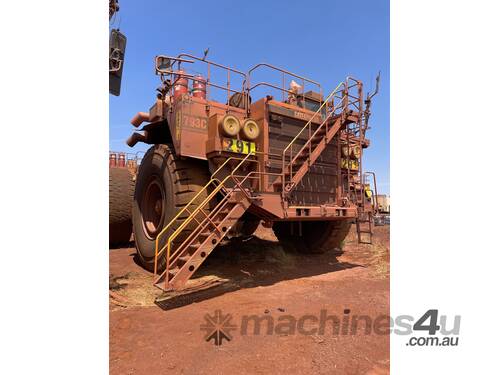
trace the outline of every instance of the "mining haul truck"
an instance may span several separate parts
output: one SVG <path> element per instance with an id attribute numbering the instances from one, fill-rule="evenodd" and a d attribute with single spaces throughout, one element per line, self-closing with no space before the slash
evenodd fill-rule
<path id="1" fill-rule="evenodd" d="M 132 233 L 132 206 L 134 191 L 134 185 L 137 173 L 138 160 L 140 160 L 138 154 L 132 155 L 121 152 L 115 152 L 111 151 L 109 154 L 109 243 L 110 247 L 118 247 L 129 243 Z"/>
<path id="2" fill-rule="evenodd" d="M 373 216 L 376 208 L 372 201 L 367 176 L 362 169 L 362 155 L 369 142 L 365 135 L 368 128 L 371 100 L 378 89 L 371 95 L 364 97 L 362 82 L 349 76 L 324 97 L 320 83 L 269 64 L 261 63 L 245 72 L 194 55 L 182 53 L 176 57 L 155 56 L 155 71 L 161 82 L 153 105 L 148 112 L 138 112 L 130 122 L 141 129 L 129 136 L 127 144 L 132 147 L 139 142 L 152 145 L 143 157 L 137 173 L 132 211 L 133 230 L 138 257 L 143 266 L 155 274 L 154 284 L 165 291 L 180 290 L 220 242 L 227 237 L 252 234 L 260 223 L 271 228 L 284 247 L 293 246 L 306 253 L 318 253 L 339 247 L 354 223 L 360 242 L 371 242 Z M 279 83 L 252 80 L 262 71 L 277 74 Z M 253 101 L 259 91 L 274 93 L 277 97 L 267 94 Z M 222 72 L 223 82 L 217 81 L 215 71 Z M 200 75 L 200 66 L 206 73 Z"/>

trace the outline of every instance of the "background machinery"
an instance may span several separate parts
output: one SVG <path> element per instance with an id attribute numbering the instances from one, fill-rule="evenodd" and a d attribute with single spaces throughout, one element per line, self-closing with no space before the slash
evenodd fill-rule
<path id="1" fill-rule="evenodd" d="M 121 82 L 125 54 L 126 42 L 126 36 L 117 29 L 114 28 L 110 30 L 109 53 L 109 92 L 116 96 L 120 96 Z M 118 0 L 109 0 L 109 18 L 110 22 L 116 15 L 119 10 Z"/>
<path id="2" fill-rule="evenodd" d="M 131 209 L 134 187 L 134 181 L 137 168 L 137 158 L 130 159 L 125 153 L 115 152 L 110 152 L 109 159 L 109 246 L 116 247 L 128 243 L 130 239 L 132 231 Z M 126 42 L 126 37 L 117 29 L 110 29 L 109 54 L 109 92 L 114 95 L 118 96 L 120 92 Z M 119 10 L 118 0 L 109 0 L 109 17 L 110 23 Z M 135 162 L 135 172 L 132 166 Z"/>
<path id="3" fill-rule="evenodd" d="M 115 152 L 111 151 L 109 154 L 109 246 L 115 247 L 129 243 L 132 233 L 132 204 L 134 191 L 134 187 L 138 166 L 140 159 L 138 154 L 133 155 L 122 152 Z"/>

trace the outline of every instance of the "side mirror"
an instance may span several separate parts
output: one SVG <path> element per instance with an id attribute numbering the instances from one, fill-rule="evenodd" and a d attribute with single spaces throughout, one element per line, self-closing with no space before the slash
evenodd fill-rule
<path id="1" fill-rule="evenodd" d="M 172 57 L 163 55 L 159 55 L 155 57 L 155 71 L 157 75 L 159 74 L 163 75 L 164 74 L 174 74 L 173 68 L 174 63 L 191 63 L 195 62 L 192 60 L 176 57 Z M 184 76 L 192 77 L 192 75 L 184 74 Z"/>
<path id="2" fill-rule="evenodd" d="M 157 73 L 164 74 L 168 74 L 172 72 L 172 59 L 166 56 L 156 56 L 155 61 L 155 69 Z"/>
<path id="3" fill-rule="evenodd" d="M 112 29 L 110 34 L 109 51 L 109 89 L 110 93 L 116 96 L 120 95 L 121 82 L 124 60 L 126 44 L 126 39 L 125 35 L 118 30 Z"/>

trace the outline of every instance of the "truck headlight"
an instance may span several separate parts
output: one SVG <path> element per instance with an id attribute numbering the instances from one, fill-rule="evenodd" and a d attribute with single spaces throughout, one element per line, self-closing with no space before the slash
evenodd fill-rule
<path id="1" fill-rule="evenodd" d="M 250 140 L 254 140 L 258 138 L 260 134 L 260 129 L 256 121 L 251 119 L 246 119 L 243 124 L 242 130 L 242 134 L 244 138 Z"/>
<path id="2" fill-rule="evenodd" d="M 240 129 L 240 122 L 238 118 L 232 115 L 228 114 L 227 113 L 222 120 L 221 125 L 221 129 L 224 134 L 228 136 L 233 137 L 237 135 L 239 133 Z"/>

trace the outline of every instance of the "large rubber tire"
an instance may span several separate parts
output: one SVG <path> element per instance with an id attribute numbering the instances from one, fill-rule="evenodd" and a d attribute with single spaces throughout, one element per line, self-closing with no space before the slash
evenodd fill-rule
<path id="1" fill-rule="evenodd" d="M 344 220 L 336 221 L 312 221 L 302 222 L 302 235 L 299 237 L 299 227 L 297 222 L 275 222 L 273 226 L 273 230 L 276 236 L 286 249 L 292 248 L 303 253 L 323 253 L 330 250 L 337 249 L 341 249 L 343 241 L 349 232 L 351 226 L 351 222 Z M 291 228 L 292 224 L 294 226 L 292 232 Z"/>
<path id="2" fill-rule="evenodd" d="M 143 267 L 150 271 L 154 270 L 155 244 L 156 238 L 159 233 L 177 214 L 206 184 L 209 180 L 208 162 L 192 159 L 181 159 L 176 156 L 171 145 L 155 145 L 148 150 L 141 162 L 137 176 L 132 211 L 132 217 L 135 243 L 139 260 Z M 189 214 L 183 213 L 172 226 L 168 233 L 162 237 L 161 247 L 168 237 L 182 222 Z M 194 227 L 188 225 L 177 238 L 174 244 L 182 242 Z M 163 270 L 165 266 L 165 258 L 163 257 L 159 260 L 158 269 Z M 197 198 L 196 203 L 201 203 L 207 196 L 205 191 Z"/>
<path id="3" fill-rule="evenodd" d="M 260 219 L 252 219 L 250 220 L 245 220 L 243 223 L 241 230 L 241 234 L 244 236 L 249 236 L 254 234 L 258 227 L 260 223 Z"/>
<path id="4" fill-rule="evenodd" d="M 232 228 L 228 235 L 231 237 L 248 237 L 254 234 L 258 227 L 261 221 L 258 217 L 246 211 L 243 215 Z"/>
<path id="5" fill-rule="evenodd" d="M 132 205 L 134 190 L 134 185 L 133 176 L 127 168 L 109 168 L 109 243 L 110 247 L 115 247 L 126 244 L 130 241 L 132 230 Z"/>

